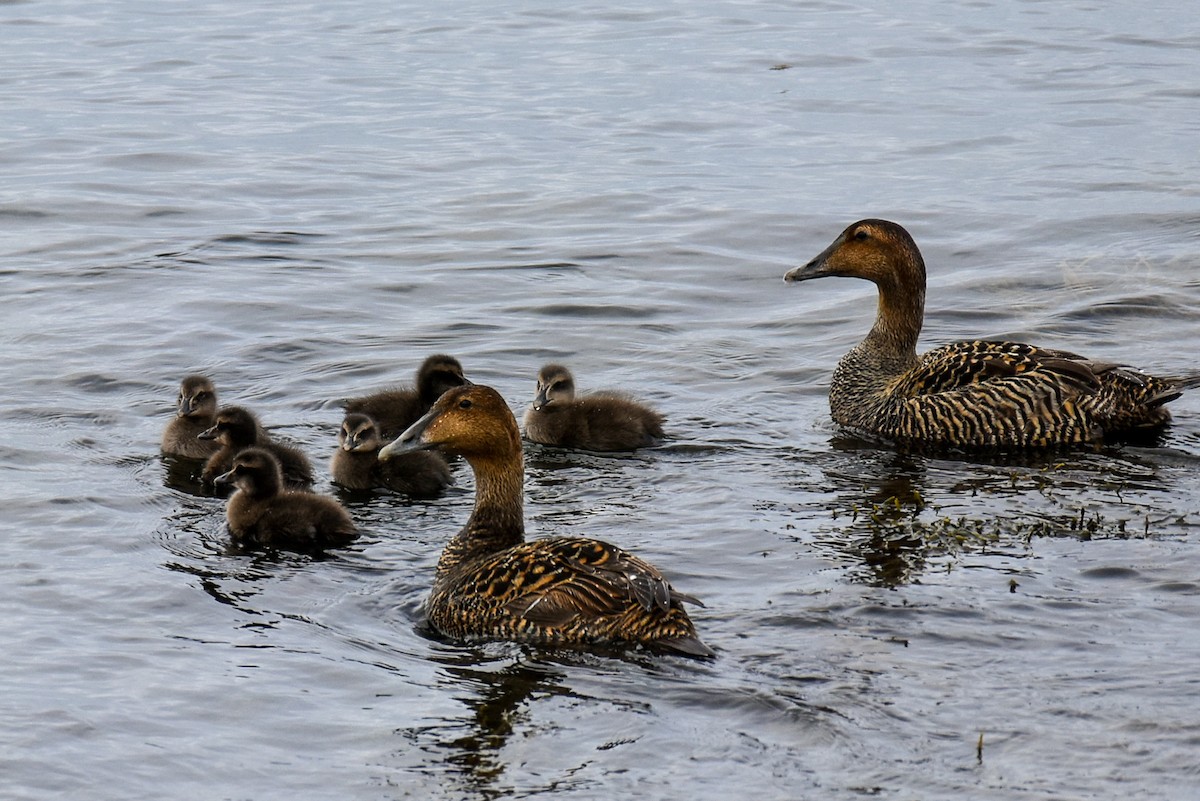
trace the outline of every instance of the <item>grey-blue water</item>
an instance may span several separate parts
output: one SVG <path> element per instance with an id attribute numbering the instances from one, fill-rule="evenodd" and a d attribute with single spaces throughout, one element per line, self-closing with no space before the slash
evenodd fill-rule
<path id="1" fill-rule="evenodd" d="M 1196 370 L 1200 316 L 1200 40 L 1191 3 L 677 2 L 630 4 L 115 2 L 0 3 L 0 645 L 0 797 L 15 799 L 247 798 L 1190 799 L 1200 779 L 1200 551 L 1200 394 L 1185 395 L 1160 446 L 1110 448 L 1012 464 L 903 455 L 838 433 L 825 401 L 832 366 L 868 330 L 875 306 L 870 284 L 835 280 L 785 287 L 782 273 L 817 254 L 850 221 L 872 215 L 901 221 L 921 245 L 931 272 L 925 346 L 964 337 L 1014 337 L 1169 374 Z M 582 388 L 624 388 L 668 414 L 671 442 L 628 457 L 527 450 L 529 533 L 593 535 L 644 555 L 708 605 L 693 616 L 716 661 L 457 644 L 428 637 L 420 613 L 438 551 L 469 513 L 472 481 L 460 465 L 457 489 L 428 504 L 385 494 L 346 500 L 365 536 L 327 560 L 231 551 L 220 499 L 198 492 L 157 449 L 181 377 L 199 370 L 311 455 L 325 493 L 342 398 L 407 380 L 429 352 L 458 355 L 473 381 L 495 385 L 519 413 L 545 360 L 570 363 Z"/>

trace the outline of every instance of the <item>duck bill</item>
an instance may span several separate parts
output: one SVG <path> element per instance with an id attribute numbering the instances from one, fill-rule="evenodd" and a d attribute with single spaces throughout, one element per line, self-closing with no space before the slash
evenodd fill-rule
<path id="1" fill-rule="evenodd" d="M 217 438 L 218 431 L 216 425 L 196 435 L 199 440 L 213 440 Z"/>
<path id="2" fill-rule="evenodd" d="M 839 275 L 839 273 L 829 267 L 829 259 L 833 254 L 843 243 L 845 237 L 839 236 L 834 242 L 821 253 L 804 265 L 793 269 L 785 274 L 784 281 L 788 283 L 793 283 L 822 277 Z"/>
<path id="3" fill-rule="evenodd" d="M 228 471 L 215 477 L 213 481 L 215 485 L 226 485 L 233 484 L 236 478 L 234 468 Z"/>
<path id="4" fill-rule="evenodd" d="M 377 459 L 382 460 L 430 447 L 423 442 L 423 436 L 430 423 L 438 416 L 439 411 L 434 408 L 414 423 L 394 440 L 379 451 Z"/>
<path id="5" fill-rule="evenodd" d="M 539 391 L 533 401 L 531 406 L 534 411 L 541 411 L 551 403 L 551 401 L 547 396 L 548 387 Z"/>

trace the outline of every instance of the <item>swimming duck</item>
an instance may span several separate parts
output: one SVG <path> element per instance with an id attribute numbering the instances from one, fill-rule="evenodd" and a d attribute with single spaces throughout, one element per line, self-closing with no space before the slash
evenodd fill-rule
<path id="1" fill-rule="evenodd" d="M 365 414 L 351 413 L 345 416 L 338 434 L 338 447 L 331 460 L 331 472 L 334 481 L 347 489 L 366 490 L 381 486 L 417 497 L 434 497 L 453 481 L 448 465 L 442 455 L 428 451 L 420 451 L 398 455 L 384 462 L 378 460 L 378 451 L 385 445 L 376 422 Z"/>
<path id="2" fill-rule="evenodd" d="M 206 459 L 218 450 L 218 444 L 212 441 L 199 439 L 199 435 L 212 425 L 217 411 L 217 394 L 214 385 L 207 377 L 200 375 L 189 375 L 182 380 L 178 396 L 176 416 L 168 423 L 162 435 L 161 449 L 165 454 L 195 459 Z"/>
<path id="3" fill-rule="evenodd" d="M 850 225 L 817 258 L 785 274 L 785 282 L 796 282 L 828 276 L 865 278 L 877 284 L 879 300 L 876 323 L 864 340 L 840 360 L 832 379 L 830 402 L 833 419 L 840 424 L 911 446 L 987 450 L 1023 450 L 1100 443 L 1105 439 L 1160 429 L 1171 417 L 1163 405 L 1181 395 L 1179 386 L 1129 367 L 1089 360 L 1073 353 L 1006 341 L 967 341 L 951 343 L 918 356 L 915 348 L 923 322 L 926 276 L 923 259 L 909 232 L 894 222 L 868 218 Z"/>
<path id="4" fill-rule="evenodd" d="M 525 541 L 523 514 L 523 460 L 521 439 L 515 418 L 502 397 L 490 387 L 471 385 L 448 390 L 425 415 L 379 453 L 381 460 L 416 449 L 433 448 L 465 458 L 475 474 L 476 502 L 466 526 L 447 544 L 439 560 L 426 610 L 432 627 L 444 635 L 461 639 L 505 639 L 538 643 L 601 643 L 638 644 L 693 656 L 710 656 L 714 653 L 700 641 L 682 604 L 700 602 L 673 589 L 658 569 L 626 551 L 598 540 L 562 537 Z"/>
<path id="5" fill-rule="evenodd" d="M 290 489 L 309 489 L 313 482 L 313 472 L 307 457 L 297 448 L 276 442 L 269 436 L 253 413 L 241 406 L 222 407 L 217 413 L 213 425 L 198 436 L 203 440 L 215 440 L 221 448 L 210 456 L 202 472 L 202 480 L 207 483 L 214 483 L 216 476 L 229 470 L 237 454 L 245 448 L 257 446 L 270 450 L 280 464 L 285 482 Z"/>
<path id="6" fill-rule="evenodd" d="M 546 364 L 537 376 L 537 394 L 524 416 L 525 437 L 533 442 L 548 445 L 597 451 L 627 451 L 651 445 L 663 438 L 664 415 L 618 392 L 600 391 L 576 398 L 574 379 L 569 369 L 559 364 Z"/>
<path id="7" fill-rule="evenodd" d="M 226 510 L 227 523 L 235 540 L 242 544 L 311 552 L 348 544 L 357 535 L 354 523 L 344 508 L 332 498 L 307 492 L 284 489 L 281 467 L 273 453 L 265 448 L 252 447 L 241 450 L 233 460 L 230 470 L 214 478 L 216 485 L 235 485 L 238 489 L 228 500 Z"/>
<path id="8" fill-rule="evenodd" d="M 427 357 L 416 373 L 414 386 L 381 391 L 367 396 L 347 400 L 344 404 L 344 410 L 348 413 L 360 413 L 371 417 L 379 427 L 384 438 L 393 439 L 429 410 L 436 400 L 448 389 L 468 383 L 460 363 L 456 358 L 442 353 Z"/>

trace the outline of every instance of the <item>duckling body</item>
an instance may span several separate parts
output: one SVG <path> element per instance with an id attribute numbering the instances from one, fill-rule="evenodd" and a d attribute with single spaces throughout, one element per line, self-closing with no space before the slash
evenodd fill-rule
<path id="1" fill-rule="evenodd" d="M 428 451 L 418 451 L 398 455 L 384 462 L 379 461 L 378 454 L 384 443 L 377 425 L 369 416 L 357 413 L 346 414 L 338 434 L 338 447 L 331 460 L 331 473 L 335 482 L 351 490 L 367 490 L 382 486 L 411 496 L 425 498 L 434 497 L 454 481 L 448 465 L 440 454 Z"/>
<path id="2" fill-rule="evenodd" d="M 696 599 L 675 590 L 657 568 L 620 548 L 598 540 L 560 537 L 525 542 L 523 516 L 523 460 L 520 434 L 516 421 L 502 397 L 492 388 L 475 385 L 448 390 L 426 415 L 380 452 L 381 460 L 417 448 L 434 448 L 466 458 L 475 475 L 476 503 L 466 526 L 449 542 L 440 557 L 427 607 L 430 624 L 444 635 L 465 640 L 504 639 L 547 644 L 639 644 L 693 656 L 712 656 L 712 651 L 700 641 L 682 603 L 699 603 Z"/>
<path id="3" fill-rule="evenodd" d="M 214 385 L 207 377 L 200 375 L 189 375 L 182 380 L 178 396 L 176 416 L 168 423 L 162 435 L 161 450 L 166 454 L 193 459 L 206 459 L 218 450 L 219 446 L 216 442 L 197 438 L 212 425 L 217 411 L 217 393 Z"/>
<path id="4" fill-rule="evenodd" d="M 922 256 L 906 229 L 890 221 L 867 219 L 850 225 L 821 255 L 784 276 L 790 283 L 828 276 L 859 277 L 876 283 L 879 293 L 878 317 L 868 336 L 839 362 L 832 379 L 830 401 L 832 417 L 839 424 L 910 446 L 1010 451 L 1098 444 L 1106 439 L 1157 430 L 1171 420 L 1164 404 L 1179 396 L 1181 389 L 1170 382 L 1124 366 L 1093 361 L 1072 353 L 1005 341 L 963 341 L 942 346 L 919 356 L 915 349 L 923 321 L 926 275 Z"/>
<path id="5" fill-rule="evenodd" d="M 526 439 L 540 444 L 597 451 L 628 451 L 654 444 L 663 438 L 663 415 L 621 393 L 604 391 L 576 397 L 573 375 L 565 366 L 549 363 L 539 371 L 536 397 L 527 409 L 523 420 Z"/>
<path id="6" fill-rule="evenodd" d="M 436 354 L 425 359 L 417 371 L 414 386 L 381 391 L 367 396 L 347 400 L 344 405 L 345 412 L 365 414 L 374 420 L 384 438 L 391 439 L 396 437 L 429 410 L 435 401 L 448 389 L 467 383 L 461 364 L 456 358 L 443 354 Z"/>
<path id="7" fill-rule="evenodd" d="M 266 448 L 251 447 L 243 450 L 234 458 L 229 471 L 215 477 L 214 482 L 220 485 L 233 484 L 238 489 L 228 500 L 226 510 L 227 521 L 234 539 L 242 544 L 272 548 L 314 552 L 347 544 L 357 535 L 352 519 L 343 507 L 332 498 L 311 493 L 284 489 L 280 463 Z"/>
<path id="8" fill-rule="evenodd" d="M 274 441 L 262 427 L 256 416 L 246 408 L 234 406 L 221 408 L 217 413 L 213 425 L 199 435 L 202 440 L 215 440 L 220 448 L 210 456 L 202 472 L 202 480 L 207 483 L 214 483 L 217 476 L 230 470 L 237 454 L 246 448 L 258 446 L 271 452 L 281 466 L 284 482 L 289 489 L 310 489 L 314 479 L 311 465 L 304 453 L 297 448 Z"/>

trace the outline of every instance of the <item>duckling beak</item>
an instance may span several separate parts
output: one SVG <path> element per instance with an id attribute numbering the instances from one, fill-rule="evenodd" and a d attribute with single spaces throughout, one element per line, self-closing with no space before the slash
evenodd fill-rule
<path id="1" fill-rule="evenodd" d="M 217 438 L 217 427 L 215 425 L 198 434 L 196 438 L 203 440 L 212 440 Z"/>
<path id="2" fill-rule="evenodd" d="M 539 411 L 550 404 L 551 400 L 547 397 L 548 387 L 539 390 L 531 405 L 532 409 L 535 411 Z"/>
<path id="3" fill-rule="evenodd" d="M 183 418 L 190 416 L 194 410 L 194 407 L 190 398 L 185 398 L 180 401 L 179 407 L 177 412 L 177 416 Z"/>
<path id="4" fill-rule="evenodd" d="M 219 475 L 213 479 L 214 484 L 219 485 L 225 485 L 234 483 L 235 479 L 235 471 L 232 469 Z"/>
<path id="5" fill-rule="evenodd" d="M 793 269 L 785 274 L 784 279 L 785 283 L 793 283 L 822 277 L 838 275 L 835 271 L 829 269 L 827 263 L 830 256 L 843 244 L 844 236 L 839 236 L 834 242 L 821 253 L 804 265 Z"/>
<path id="6" fill-rule="evenodd" d="M 414 423 L 392 442 L 380 450 L 377 457 L 381 461 L 406 453 L 424 449 L 429 446 L 422 442 L 423 435 L 431 422 L 440 414 L 440 410 L 435 407 Z"/>

